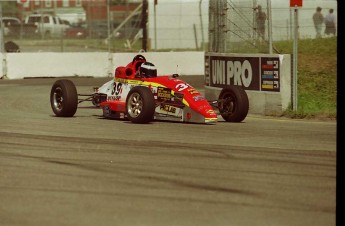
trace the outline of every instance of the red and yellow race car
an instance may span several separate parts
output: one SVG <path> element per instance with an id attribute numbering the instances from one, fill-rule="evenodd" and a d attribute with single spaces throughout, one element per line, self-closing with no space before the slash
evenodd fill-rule
<path id="1" fill-rule="evenodd" d="M 216 123 L 218 118 L 219 113 L 226 122 L 242 122 L 248 114 L 249 106 L 248 96 L 242 87 L 236 86 L 230 86 L 221 90 L 218 100 L 206 100 L 204 96 L 197 90 L 189 84 L 179 79 L 177 74 L 157 76 L 157 70 L 154 64 L 147 61 L 143 55 L 136 55 L 131 62 L 124 66 L 117 67 L 114 74 L 114 78 L 97 88 L 90 94 L 78 94 L 76 87 L 72 81 L 67 79 L 61 79 L 56 81 L 51 88 L 50 97 L 51 107 L 56 116 L 61 117 L 70 117 L 74 116 L 80 103 L 87 101 L 91 101 L 94 106 L 102 109 L 103 116 L 106 118 L 127 119 L 134 123 L 148 123 L 154 120 L 172 121 L 198 123 Z"/>

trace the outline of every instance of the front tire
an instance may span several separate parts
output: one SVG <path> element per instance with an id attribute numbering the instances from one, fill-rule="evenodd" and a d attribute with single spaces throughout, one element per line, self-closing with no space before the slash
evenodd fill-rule
<path id="1" fill-rule="evenodd" d="M 134 123 L 138 123 L 142 124 L 145 123 L 149 123 L 153 118 L 155 110 L 155 103 L 153 95 L 150 89 L 146 87 L 140 86 L 136 86 L 138 87 L 135 87 L 130 90 L 126 99 L 126 113 L 129 120 Z"/>
<path id="2" fill-rule="evenodd" d="M 243 121 L 246 117 L 248 113 L 249 109 L 249 102 L 248 97 L 245 91 L 242 87 L 238 86 L 229 86 L 231 87 L 223 88 L 219 96 L 218 104 L 218 108 L 221 115 L 225 121 L 230 122 L 239 122 Z"/>
<path id="3" fill-rule="evenodd" d="M 78 102 L 78 96 L 76 88 L 73 82 L 69 80 L 65 79 L 60 79 L 62 80 L 57 80 L 53 85 L 51 89 L 50 95 L 50 99 L 51 107 L 56 116 L 61 117 L 73 117 L 77 110 Z"/>

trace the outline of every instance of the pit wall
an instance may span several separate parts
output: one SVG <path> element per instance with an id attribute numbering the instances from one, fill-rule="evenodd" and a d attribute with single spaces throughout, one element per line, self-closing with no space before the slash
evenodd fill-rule
<path id="1" fill-rule="evenodd" d="M 292 86 L 291 79 L 291 56 L 286 54 L 228 54 L 197 52 L 146 52 L 141 54 L 150 62 L 155 63 L 159 75 L 170 75 L 175 74 L 192 76 L 195 75 L 205 75 L 205 97 L 210 100 L 217 99 L 222 88 L 231 85 L 238 85 L 244 87 L 249 99 L 249 113 L 267 115 L 280 113 L 287 109 L 291 103 L 292 98 L 291 95 Z M 0 54 L 1 65 L 0 78 L 5 79 L 19 79 L 39 77 L 71 77 L 75 76 L 84 77 L 112 77 L 117 66 L 127 65 L 137 53 L 105 53 L 101 52 L 81 53 L 65 53 L 41 52 L 39 53 L 10 53 Z"/>

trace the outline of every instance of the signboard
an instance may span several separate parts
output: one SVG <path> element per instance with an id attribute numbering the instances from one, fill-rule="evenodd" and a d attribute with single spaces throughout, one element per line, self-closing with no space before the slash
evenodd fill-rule
<path id="1" fill-rule="evenodd" d="M 290 0 L 290 7 L 302 7 L 302 5 L 303 1 L 301 0 Z"/>
<path id="2" fill-rule="evenodd" d="M 209 76 L 209 86 L 223 88 L 230 85 L 242 86 L 246 90 L 280 92 L 280 64 L 279 57 L 243 57 L 221 56 L 205 56 L 205 62 L 207 66 L 205 70 Z"/>

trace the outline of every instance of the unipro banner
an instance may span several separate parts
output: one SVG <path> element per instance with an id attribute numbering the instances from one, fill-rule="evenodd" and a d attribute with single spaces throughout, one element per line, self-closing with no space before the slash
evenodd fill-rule
<path id="1" fill-rule="evenodd" d="M 209 86 L 223 88 L 229 85 L 234 85 L 241 86 L 247 90 L 265 91 L 280 92 L 280 70 L 279 57 L 273 57 L 249 56 L 237 57 L 222 55 L 209 55 L 205 54 L 205 74 L 208 80 Z"/>

